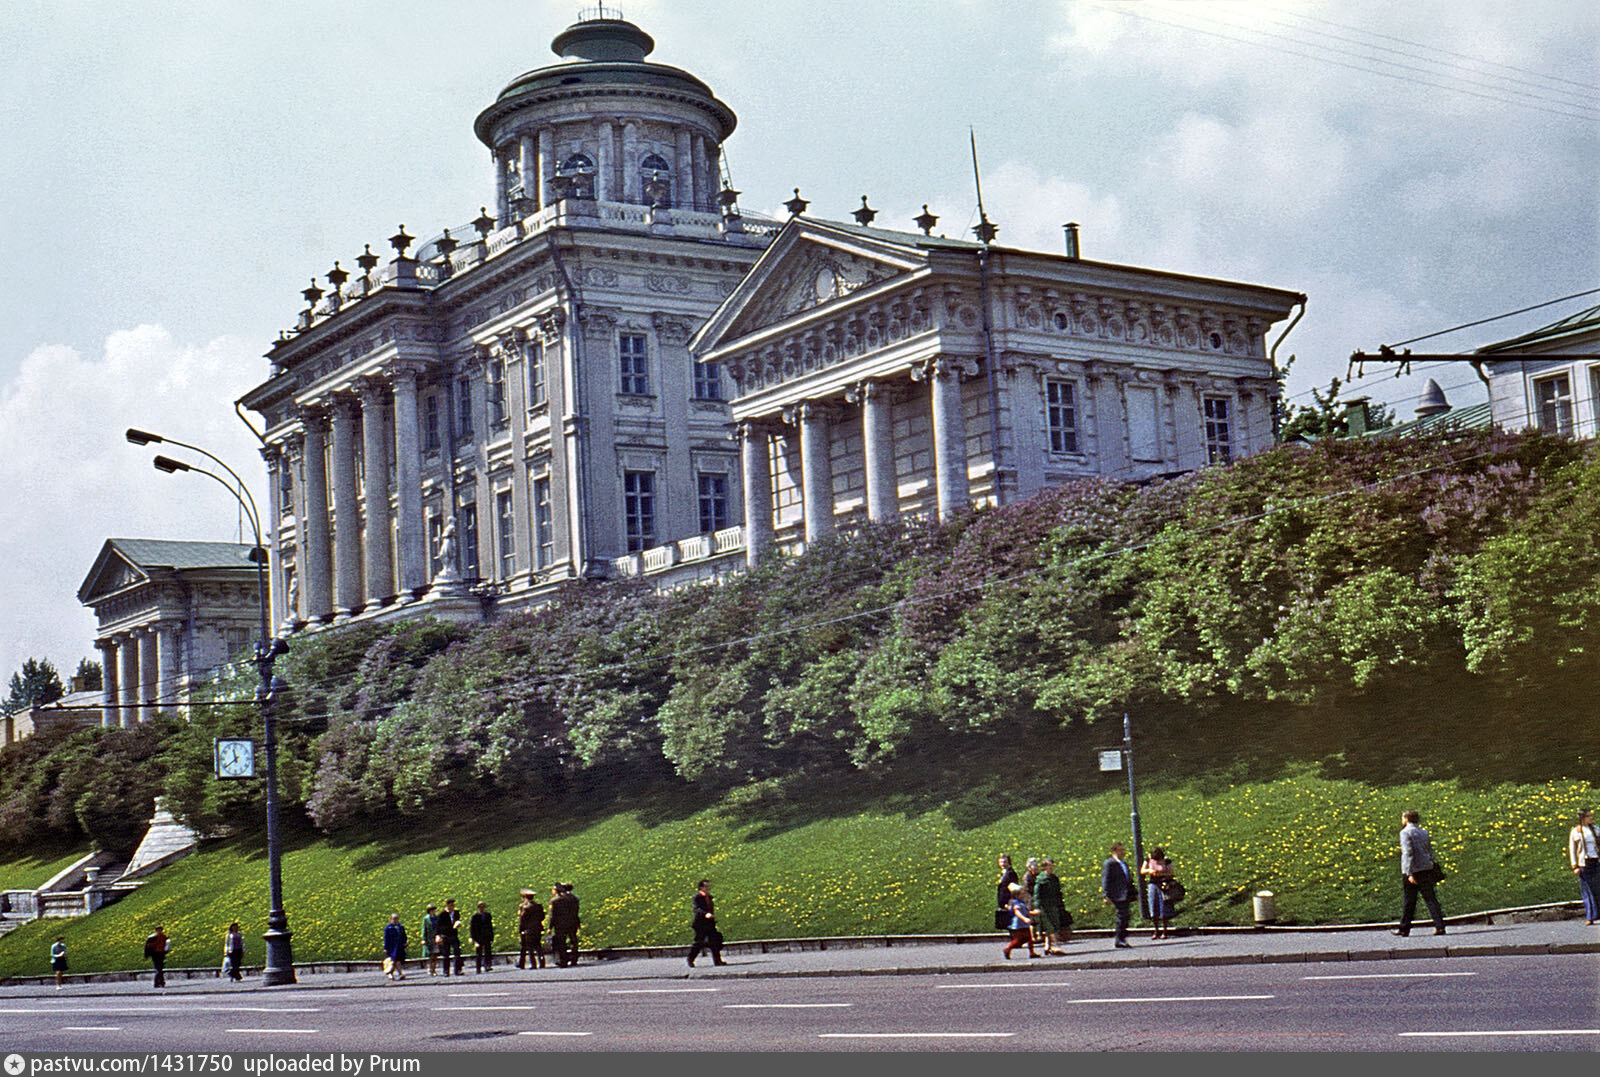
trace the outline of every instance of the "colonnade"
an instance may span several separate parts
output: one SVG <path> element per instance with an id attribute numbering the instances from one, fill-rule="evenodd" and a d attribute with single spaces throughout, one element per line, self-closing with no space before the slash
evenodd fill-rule
<path id="1" fill-rule="evenodd" d="M 835 512 L 831 452 L 833 423 L 844 420 L 846 411 L 837 404 L 809 400 L 786 410 L 783 416 L 747 417 L 739 423 L 743 472 L 747 561 L 753 568 L 774 539 L 770 437 L 798 427 L 804 533 L 808 545 L 833 533 Z M 911 369 L 911 378 L 929 384 L 936 501 L 941 522 L 971 507 L 961 380 L 977 373 L 976 361 L 942 355 Z M 866 380 L 849 389 L 845 400 L 860 406 L 867 517 L 875 523 L 894 518 L 900 510 L 892 411 L 892 387 L 882 380 Z"/>
<path id="2" fill-rule="evenodd" d="M 603 201 L 643 204 L 644 200 L 640 162 L 651 151 L 641 144 L 643 128 L 637 121 L 592 120 L 579 142 L 594 146 L 594 198 Z M 533 211 L 550 204 L 550 184 L 562 163 L 556 156 L 556 130 L 552 125 L 524 131 L 502 145 L 494 152 L 499 220 L 503 224 L 513 219 L 509 165 L 515 164 L 526 204 Z M 719 185 L 719 148 L 714 140 L 691 128 L 680 126 L 674 131 L 673 205 L 704 212 L 715 211 Z M 620 125 L 620 169 L 617 158 L 617 133 Z"/>
<path id="3" fill-rule="evenodd" d="M 103 687 L 102 726 L 128 727 L 150 719 L 157 706 L 176 706 L 181 672 L 182 623 L 175 621 L 159 621 L 101 638 L 95 642 L 102 655 L 102 681 Z"/>

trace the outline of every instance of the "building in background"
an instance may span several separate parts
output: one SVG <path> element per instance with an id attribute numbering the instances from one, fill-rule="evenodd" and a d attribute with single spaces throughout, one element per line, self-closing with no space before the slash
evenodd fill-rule
<path id="1" fill-rule="evenodd" d="M 131 726 L 149 718 L 159 708 L 175 708 L 187 702 L 192 684 L 208 679 L 233 656 L 247 651 L 259 631 L 259 592 L 257 568 L 249 544 L 108 538 L 78 592 L 79 601 L 93 609 L 99 622 L 95 645 L 102 653 L 102 726 Z"/>
<path id="2" fill-rule="evenodd" d="M 1527 334 L 1481 347 L 1470 357 L 1488 381 L 1491 412 L 1496 426 L 1510 431 L 1532 428 L 1560 436 L 1592 438 L 1600 435 L 1600 305 L 1576 313 Z"/>

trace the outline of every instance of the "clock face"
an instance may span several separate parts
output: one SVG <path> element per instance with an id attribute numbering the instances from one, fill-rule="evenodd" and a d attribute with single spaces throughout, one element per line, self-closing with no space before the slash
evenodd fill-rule
<path id="1" fill-rule="evenodd" d="M 216 771 L 218 778 L 248 778 L 254 776 L 254 743 L 247 739 L 217 739 L 215 749 Z"/>

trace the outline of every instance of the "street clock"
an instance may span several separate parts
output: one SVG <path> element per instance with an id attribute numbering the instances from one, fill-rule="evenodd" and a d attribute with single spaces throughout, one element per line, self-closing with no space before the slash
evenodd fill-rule
<path id="1" fill-rule="evenodd" d="M 218 778 L 226 779 L 251 778 L 255 777 L 255 746 L 252 740 L 242 739 L 218 738 L 214 741 L 215 771 Z"/>

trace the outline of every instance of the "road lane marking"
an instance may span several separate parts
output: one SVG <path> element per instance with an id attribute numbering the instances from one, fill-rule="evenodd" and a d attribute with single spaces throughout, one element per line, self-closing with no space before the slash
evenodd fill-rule
<path id="1" fill-rule="evenodd" d="M 223 1031 L 230 1034 L 317 1034 L 320 1030 L 314 1029 L 292 1028 L 230 1028 Z"/>
<path id="2" fill-rule="evenodd" d="M 1305 976 L 1304 980 L 1347 980 L 1401 978 L 1419 978 L 1460 977 L 1477 976 L 1476 972 L 1467 971 L 1465 972 L 1433 972 L 1325 975 Z"/>
<path id="3" fill-rule="evenodd" d="M 309 1007 L 193 1006 L 133 1007 L 104 1006 L 94 1007 L 53 1007 L 24 1007 L 0 1008 L 0 1014 L 94 1013 L 99 1014 L 157 1014 L 178 1015 L 200 1013 L 320 1013 L 321 1008 Z"/>
<path id="4" fill-rule="evenodd" d="M 435 1011 L 458 1011 L 481 1012 L 512 1011 L 527 1011 L 535 1009 L 535 1005 L 522 1005 L 498 1004 L 483 1006 L 436 1006 L 431 1009 Z"/>
<path id="5" fill-rule="evenodd" d="M 477 998 L 506 997 L 510 996 L 513 992 L 479 992 L 475 993 L 448 993 L 446 997 L 459 998 Z"/>
<path id="6" fill-rule="evenodd" d="M 861 1033 L 820 1033 L 818 1038 L 863 1039 L 895 1039 L 918 1038 L 940 1039 L 959 1038 L 1007 1038 L 1015 1036 L 1015 1032 L 885 1032 L 881 1033 L 863 1032 Z"/>
<path id="7" fill-rule="evenodd" d="M 594 1035 L 592 1032 L 582 1031 L 521 1031 L 516 1034 L 520 1036 L 569 1037 L 582 1037 Z"/>
<path id="8" fill-rule="evenodd" d="M 934 989 L 941 990 L 974 989 L 995 989 L 1049 987 L 1060 987 L 1071 986 L 1068 982 L 1060 981 L 1045 981 L 1036 983 L 965 984 L 948 984 L 934 985 Z"/>
<path id="9" fill-rule="evenodd" d="M 1077 999 L 1065 1000 L 1067 1004 L 1114 1004 L 1184 1002 L 1195 1001 L 1233 1001 L 1271 999 L 1276 996 L 1269 994 L 1249 994 L 1243 995 L 1181 996 Z"/>
<path id="10" fill-rule="evenodd" d="M 60 1031 L 73 1031 L 77 1032 L 100 1031 L 122 1031 L 122 1026 L 64 1026 Z"/>
<path id="11" fill-rule="evenodd" d="M 1600 1029 L 1529 1029 L 1525 1030 L 1481 1030 L 1398 1032 L 1401 1037 L 1475 1037 L 1498 1036 L 1551 1036 L 1574 1035 L 1600 1035 Z"/>
<path id="12" fill-rule="evenodd" d="M 608 994 L 618 995 L 641 994 L 701 993 L 716 993 L 721 989 L 713 987 L 693 988 L 638 989 L 609 989 Z"/>
<path id="13" fill-rule="evenodd" d="M 761 1004 L 725 1004 L 724 1008 L 733 1009 L 794 1009 L 847 1008 L 852 1007 L 854 1003 L 842 1002 L 834 1002 L 832 1003 L 783 1003 Z"/>

